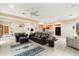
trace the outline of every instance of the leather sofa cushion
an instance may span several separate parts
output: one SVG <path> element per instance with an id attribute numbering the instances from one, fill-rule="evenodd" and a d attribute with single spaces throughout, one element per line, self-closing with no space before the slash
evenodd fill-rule
<path id="1" fill-rule="evenodd" d="M 38 37 L 40 38 L 42 34 L 40 33 L 38 33 Z"/>
<path id="2" fill-rule="evenodd" d="M 42 33 L 41 37 L 45 37 L 44 33 L 43 35 Z"/>
<path id="3" fill-rule="evenodd" d="M 37 33 L 39 32 L 35 33 L 35 37 L 41 38 L 39 37 L 41 37 L 41 33 Z"/>
<path id="4" fill-rule="evenodd" d="M 39 34 L 35 33 L 35 37 L 39 36 L 37 35 Z"/>
<path id="5" fill-rule="evenodd" d="M 24 33 L 15 33 L 15 36 L 28 36 L 28 34 Z"/>
<path id="6" fill-rule="evenodd" d="M 34 33 L 34 36 L 32 33 L 31 35 L 37 38 L 40 38 L 49 36 L 49 35 L 41 32 L 38 32 Z"/>
<path id="7" fill-rule="evenodd" d="M 42 39 L 34 36 L 30 36 L 33 38 L 37 40 L 41 40 Z"/>

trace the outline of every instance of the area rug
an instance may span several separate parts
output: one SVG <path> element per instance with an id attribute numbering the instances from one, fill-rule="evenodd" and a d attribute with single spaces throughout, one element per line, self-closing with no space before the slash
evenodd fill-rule
<path id="1" fill-rule="evenodd" d="M 32 42 L 26 42 L 28 43 L 18 44 L 12 45 L 9 47 L 14 48 L 20 46 L 22 46 L 26 44 L 30 43 Z"/>
<path id="2" fill-rule="evenodd" d="M 18 48 L 14 51 L 17 51 L 23 49 L 29 48 L 31 46 L 24 46 L 19 48 Z"/>
<path id="3" fill-rule="evenodd" d="M 19 54 L 15 55 L 16 56 L 34 56 L 41 52 L 45 50 L 43 47 L 39 46 L 36 47 L 27 51 L 25 51 Z"/>

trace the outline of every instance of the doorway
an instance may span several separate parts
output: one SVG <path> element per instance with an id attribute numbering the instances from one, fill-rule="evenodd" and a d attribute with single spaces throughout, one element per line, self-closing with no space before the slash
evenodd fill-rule
<path id="1" fill-rule="evenodd" d="M 61 27 L 55 27 L 55 35 L 60 36 L 61 36 Z"/>

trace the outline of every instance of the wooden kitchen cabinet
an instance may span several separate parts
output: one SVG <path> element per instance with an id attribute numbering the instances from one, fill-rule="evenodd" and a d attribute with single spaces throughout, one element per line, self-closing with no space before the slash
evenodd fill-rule
<path id="1" fill-rule="evenodd" d="M 2 37 L 4 35 L 9 33 L 9 27 L 4 25 L 0 25 L 0 37 Z"/>

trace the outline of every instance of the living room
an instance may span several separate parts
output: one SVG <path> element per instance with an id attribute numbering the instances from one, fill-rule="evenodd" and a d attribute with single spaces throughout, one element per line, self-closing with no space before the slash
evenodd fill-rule
<path id="1" fill-rule="evenodd" d="M 30 4 L 25 3 L 21 4 L 23 3 L 2 3 L 4 4 L 0 4 L 0 55 L 3 56 L 55 56 L 59 55 L 64 56 L 62 55 L 67 56 L 79 55 L 79 51 L 76 49 L 79 49 L 78 41 L 78 37 L 79 33 L 78 34 L 79 28 L 79 23 L 78 8 L 79 4 L 73 4 L 75 3 L 67 4 L 63 3 L 65 4 L 60 4 L 54 3 L 56 4 L 51 3 L 53 4 L 48 4 L 49 3 L 45 4 L 41 3 L 42 4 L 36 4 L 28 3 Z M 60 8 L 60 10 L 58 13 L 57 10 L 58 9 Z M 52 8 L 48 6 L 52 5 L 50 6 L 52 6 Z M 59 13 L 60 13 L 60 17 L 59 18 Z M 61 13 L 60 11 L 61 11 L 63 12 Z M 55 16 L 56 18 L 53 17 Z M 56 17 L 57 15 L 58 17 Z M 48 7 L 45 7 L 46 6 Z M 64 8 L 65 7 L 67 8 Z M 44 11 L 45 10 L 47 11 Z M 45 17 L 42 17 L 43 16 Z"/>

